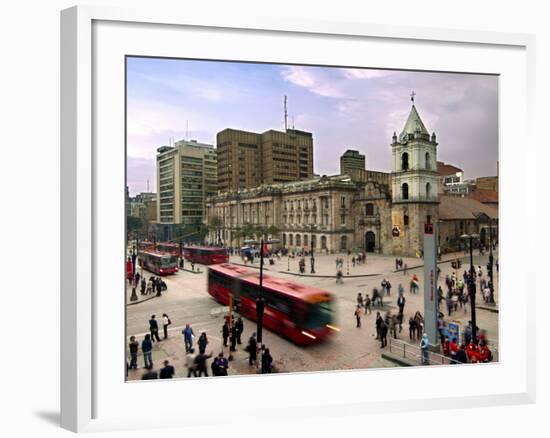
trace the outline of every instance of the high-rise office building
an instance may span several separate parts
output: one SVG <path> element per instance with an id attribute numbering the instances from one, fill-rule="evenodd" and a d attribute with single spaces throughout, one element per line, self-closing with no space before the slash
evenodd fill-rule
<path id="1" fill-rule="evenodd" d="M 222 192 L 256 187 L 262 184 L 282 183 L 309 179 L 313 177 L 313 138 L 311 133 L 294 129 L 287 129 L 286 132 L 270 130 L 260 134 L 251 132 L 231 129 L 225 129 L 217 134 L 218 168 L 218 189 Z"/>
<path id="2" fill-rule="evenodd" d="M 356 170 L 365 170 L 366 166 L 365 155 L 361 154 L 356 150 L 348 150 L 340 157 L 340 175 L 349 174 Z"/>
<path id="3" fill-rule="evenodd" d="M 180 140 L 173 146 L 163 146 L 157 149 L 157 183 L 158 191 L 157 214 L 157 223 L 164 226 L 159 239 L 164 240 L 177 237 L 172 226 L 188 226 L 190 230 L 199 226 L 203 221 L 206 197 L 217 194 L 217 152 L 213 145 L 206 144 L 195 141 Z"/>

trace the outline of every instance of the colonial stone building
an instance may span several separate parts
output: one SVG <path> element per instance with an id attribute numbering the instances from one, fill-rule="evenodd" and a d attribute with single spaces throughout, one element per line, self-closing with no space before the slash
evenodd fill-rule
<path id="1" fill-rule="evenodd" d="M 480 232 L 499 217 L 497 210 L 472 199 L 452 204 L 455 198 L 445 199 L 441 210 L 439 189 L 440 177 L 437 170 L 437 144 L 435 133 L 430 134 L 423 123 L 413 103 L 409 116 L 399 136 L 394 132 L 391 145 L 393 162 L 391 173 L 369 171 L 359 167 L 348 169 L 347 174 L 316 177 L 302 181 L 264 185 L 249 189 L 228 191 L 209 198 L 206 204 L 207 222 L 220 224 L 222 244 L 238 247 L 244 243 L 243 229 L 255 226 L 272 227 L 281 246 L 292 249 L 303 248 L 307 250 L 337 252 L 359 250 L 397 255 L 418 255 L 423 248 L 424 223 L 440 224 L 440 242 L 442 250 L 451 250 L 460 238 L 460 233 Z M 215 240 L 213 232 L 209 239 Z"/>

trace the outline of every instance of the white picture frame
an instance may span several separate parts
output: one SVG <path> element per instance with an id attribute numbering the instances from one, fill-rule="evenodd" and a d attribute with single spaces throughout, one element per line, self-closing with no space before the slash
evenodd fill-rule
<path id="1" fill-rule="evenodd" d="M 79 5 L 61 13 L 61 315 L 61 426 L 76 432 L 136 428 L 198 425 L 203 421 L 222 425 L 239 411 L 242 419 L 260 420 L 276 411 L 288 419 L 409 411 L 411 400 L 422 400 L 420 409 L 434 409 L 529 403 L 535 400 L 535 359 L 534 328 L 534 291 L 520 278 L 511 274 L 508 265 L 521 272 L 533 272 L 529 254 L 535 254 L 535 233 L 516 235 L 512 231 L 516 226 L 533 227 L 536 215 L 526 218 L 519 213 L 521 205 L 536 206 L 534 119 L 534 36 L 526 35 L 347 23 L 243 17 L 238 21 L 226 22 L 225 17 L 193 15 L 180 11 L 122 9 Z M 123 116 L 121 54 L 337 65 L 491 73 L 500 75 L 500 157 L 501 199 L 500 209 L 501 279 L 501 363 L 477 367 L 433 367 L 402 370 L 309 373 L 273 376 L 126 384 L 119 363 L 123 356 L 124 296 L 117 275 L 117 258 L 122 252 L 124 197 L 124 144 L 120 121 Z M 175 398 L 183 384 L 199 406 L 207 403 L 216 390 L 238 395 L 254 388 L 274 394 L 263 407 L 246 401 L 223 412 L 211 405 L 207 417 L 193 410 L 187 419 L 178 414 L 178 405 L 154 417 L 132 415 L 131 400 L 149 397 Z M 429 385 L 431 379 L 445 379 L 451 371 L 477 384 L 452 390 Z M 404 389 L 399 396 L 383 392 L 390 380 Z M 358 49 L 356 62 L 349 62 L 352 51 L 347 46 L 370 51 L 370 60 Z M 189 48 L 173 43 L 180 35 L 195 43 Z M 362 380 L 370 392 L 362 394 L 351 390 Z M 520 257 L 510 249 L 520 245 L 529 249 Z M 299 387 L 304 391 L 294 392 L 291 400 L 283 398 L 286 391 Z M 526 346 L 511 354 L 510 344 Z M 506 292 L 514 290 L 514 303 Z M 515 320 L 509 322 L 513 307 Z M 437 55 L 417 57 L 417 53 Z M 330 391 L 329 397 L 318 388 Z M 120 193 L 112 189 L 120 184 Z"/>

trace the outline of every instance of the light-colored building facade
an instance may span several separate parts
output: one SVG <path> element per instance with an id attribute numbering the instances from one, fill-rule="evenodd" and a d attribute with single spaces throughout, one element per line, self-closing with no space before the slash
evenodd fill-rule
<path id="1" fill-rule="evenodd" d="M 166 146 L 160 147 L 157 151 L 157 185 L 158 189 L 157 220 L 159 239 L 166 240 L 176 238 L 175 226 L 180 230 L 186 227 L 190 230 L 199 228 L 205 216 L 205 198 L 217 194 L 217 152 L 213 145 L 206 144 L 195 141 L 182 140 L 175 143 L 174 147 Z"/>
<path id="2" fill-rule="evenodd" d="M 288 129 L 284 132 L 274 130 L 270 130 L 263 133 L 257 133 L 231 129 L 225 129 L 217 134 L 218 166 L 218 187 L 221 192 L 251 188 L 264 184 L 274 184 L 309 179 L 313 177 L 313 138 L 311 133 L 294 129 Z"/>

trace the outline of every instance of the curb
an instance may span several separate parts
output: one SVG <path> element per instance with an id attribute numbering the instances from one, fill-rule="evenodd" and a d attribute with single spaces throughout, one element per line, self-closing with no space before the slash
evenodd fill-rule
<path id="1" fill-rule="evenodd" d="M 408 367 L 414 366 L 417 364 L 414 364 L 407 360 L 403 358 L 401 358 L 391 353 L 382 353 L 381 356 L 384 359 L 401 366 Z"/>
<path id="2" fill-rule="evenodd" d="M 144 302 L 148 301 L 157 297 L 156 294 L 152 296 L 141 300 L 135 301 L 131 301 L 127 303 L 127 306 L 139 304 Z"/>
<path id="3" fill-rule="evenodd" d="M 476 305 L 476 309 L 479 309 L 494 313 L 499 313 L 499 308 L 495 306 L 495 307 L 484 306 Z"/>
<path id="4" fill-rule="evenodd" d="M 300 277 L 321 278 L 336 278 L 336 275 L 326 275 L 306 274 L 302 274 L 293 272 L 285 271 L 270 270 L 269 268 L 263 267 L 264 271 L 270 271 L 279 273 L 283 274 L 292 275 Z M 343 275 L 343 279 L 349 278 L 353 278 L 370 277 L 384 275 L 379 273 L 370 273 L 372 274 L 348 275 Z M 252 268 L 259 269 L 259 266 L 230 262 L 233 264 L 240 266 Z"/>

